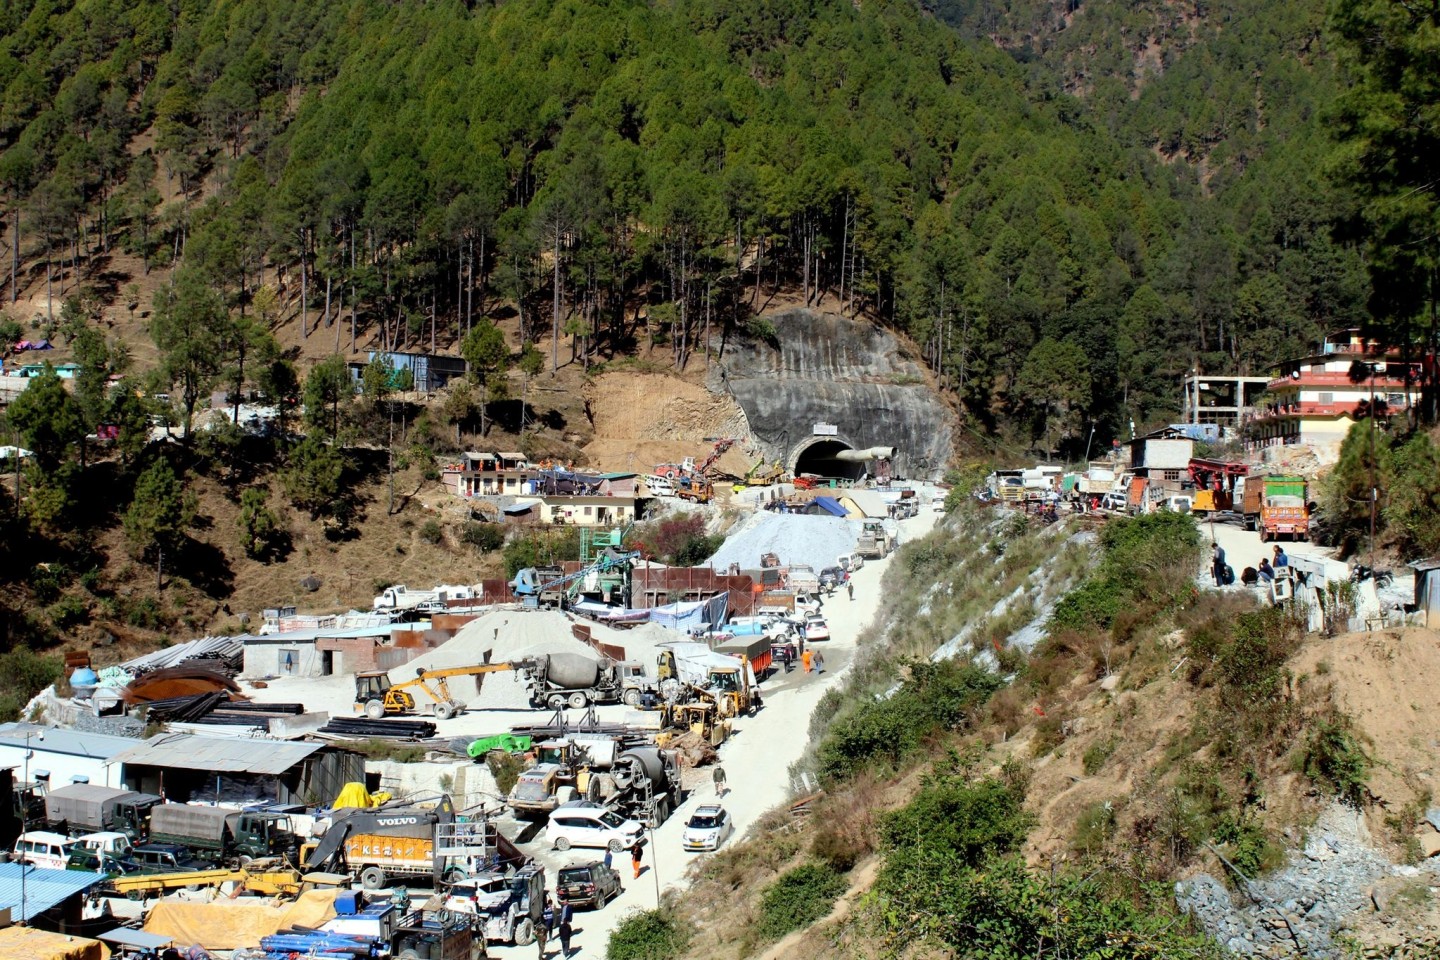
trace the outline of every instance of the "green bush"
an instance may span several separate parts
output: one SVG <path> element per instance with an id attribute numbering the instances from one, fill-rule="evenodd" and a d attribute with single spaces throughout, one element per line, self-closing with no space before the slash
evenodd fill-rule
<path id="1" fill-rule="evenodd" d="M 155 598 L 145 597 L 126 606 L 125 620 L 128 625 L 143 629 L 158 630 L 169 624 L 169 620 L 160 604 Z"/>
<path id="2" fill-rule="evenodd" d="M 427 520 L 422 524 L 418 533 L 421 540 L 426 543 L 432 545 L 437 545 L 443 540 L 443 530 L 441 525 L 438 520 L 432 518 Z"/>
<path id="3" fill-rule="evenodd" d="M 849 886 L 843 875 L 829 864 L 812 862 L 801 865 L 785 872 L 767 887 L 762 896 L 756 933 L 763 940 L 777 940 L 792 931 L 809 926 L 827 915 L 833 907 L 835 901 Z"/>
<path id="4" fill-rule="evenodd" d="M 1100 770 L 1114 753 L 1120 742 L 1115 736 L 1095 741 L 1085 752 L 1082 757 L 1083 770 L 1087 776 L 1092 776 Z"/>
<path id="5" fill-rule="evenodd" d="M 1303 770 L 1311 780 L 1330 789 L 1343 801 L 1355 807 L 1361 807 L 1367 799 L 1370 762 L 1353 729 L 1353 725 L 1349 718 L 1338 711 L 1332 711 L 1318 719 L 1303 754 Z"/>
<path id="6" fill-rule="evenodd" d="M 1163 511 L 1152 514 L 1114 520 L 1106 525 L 1100 536 L 1101 557 L 1095 573 L 1059 602 L 1050 622 L 1050 633 L 1110 628 L 1123 611 L 1145 612 L 1167 608 L 1192 588 L 1192 577 L 1200 559 L 1200 537 L 1194 520 L 1190 515 Z"/>
<path id="7" fill-rule="evenodd" d="M 65 630 L 89 621 L 89 611 L 88 606 L 81 598 L 71 595 L 63 597 L 47 609 L 47 614 L 57 630 Z"/>
<path id="8" fill-rule="evenodd" d="M 0 655 L 0 677 L 5 677 L 5 689 L 0 694 L 0 722 L 9 722 L 21 719 L 20 715 L 26 704 L 38 693 L 61 677 L 63 670 L 63 660 L 58 656 L 39 654 L 26 647 L 20 646 Z"/>
<path id="9" fill-rule="evenodd" d="M 947 660 L 940 663 L 918 662 L 909 664 L 910 677 L 890 697 L 864 703 L 842 721 L 832 725 L 817 751 L 821 779 L 833 780 L 846 778 L 861 769 L 882 765 L 892 766 L 915 750 L 927 737 L 943 729 L 955 729 L 964 723 L 971 711 L 985 702 L 1002 683 L 996 676 L 967 663 Z"/>
<path id="10" fill-rule="evenodd" d="M 660 909 L 633 912 L 623 918 L 611 934 L 606 950 L 606 960 L 670 960 L 683 952 L 689 940 L 689 932 L 675 916 L 672 910 Z"/>
<path id="11" fill-rule="evenodd" d="M 521 757 L 496 750 L 489 753 L 485 758 L 486 764 L 495 779 L 498 791 L 503 795 L 508 795 L 515 785 L 527 766 L 525 760 Z"/>
<path id="12" fill-rule="evenodd" d="M 468 522 L 463 525 L 460 537 L 461 541 L 474 547 L 481 552 L 491 552 L 499 549 L 504 545 L 505 537 L 505 531 L 501 525 L 493 523 Z"/>
<path id="13" fill-rule="evenodd" d="M 1077 817 L 1071 841 L 1071 848 L 1081 854 L 1093 854 L 1101 851 L 1114 834 L 1116 827 L 1116 819 L 1112 804 L 1108 802 L 1099 802 L 1089 806 Z"/>
<path id="14" fill-rule="evenodd" d="M 979 866 L 990 858 L 1016 851 L 1034 824 L 1034 817 L 1023 808 L 1024 796 L 1020 791 L 994 778 L 971 780 L 961 774 L 931 779 L 908 805 L 884 817 L 880 832 L 882 843 L 889 851 L 906 850 L 920 851 L 924 857 L 938 856 L 971 866 Z"/>

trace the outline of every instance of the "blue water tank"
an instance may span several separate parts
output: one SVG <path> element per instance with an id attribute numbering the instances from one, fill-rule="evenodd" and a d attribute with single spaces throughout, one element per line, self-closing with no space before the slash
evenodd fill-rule
<path id="1" fill-rule="evenodd" d="M 72 686 L 83 686 L 94 687 L 98 682 L 98 674 L 89 667 L 83 666 L 77 668 L 71 675 L 69 679 Z"/>

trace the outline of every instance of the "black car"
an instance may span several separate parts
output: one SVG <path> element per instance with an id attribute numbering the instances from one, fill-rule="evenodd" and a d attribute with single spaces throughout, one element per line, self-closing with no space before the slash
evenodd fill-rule
<path id="1" fill-rule="evenodd" d="M 76 846 L 68 859 L 66 869 L 92 873 L 100 873 L 110 878 L 135 874 L 141 871 L 140 866 L 132 861 L 115 857 L 101 851 Z"/>
<path id="2" fill-rule="evenodd" d="M 845 572 L 840 566 L 832 566 L 821 569 L 818 577 L 821 588 L 832 589 L 837 587 L 843 583 L 845 579 Z"/>
<path id="3" fill-rule="evenodd" d="M 592 906 L 596 909 L 602 909 L 609 900 L 620 893 L 621 885 L 618 873 L 600 861 L 591 861 L 581 864 L 573 864 L 560 869 L 557 880 L 557 895 L 575 907 Z"/>
<path id="4" fill-rule="evenodd" d="M 194 857 L 188 848 L 178 844 L 166 843 L 151 843 L 137 846 L 132 849 L 129 859 L 139 867 L 138 873 L 145 875 L 190 872 L 213 869 L 213 865 Z"/>

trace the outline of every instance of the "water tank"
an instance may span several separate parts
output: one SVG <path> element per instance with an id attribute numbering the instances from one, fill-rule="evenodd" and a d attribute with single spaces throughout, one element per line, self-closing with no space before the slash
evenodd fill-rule
<path id="1" fill-rule="evenodd" d="M 88 666 L 82 666 L 75 669 L 69 677 L 69 682 L 72 689 L 72 695 L 78 699 L 88 699 L 93 693 L 99 681 L 97 673 Z"/>

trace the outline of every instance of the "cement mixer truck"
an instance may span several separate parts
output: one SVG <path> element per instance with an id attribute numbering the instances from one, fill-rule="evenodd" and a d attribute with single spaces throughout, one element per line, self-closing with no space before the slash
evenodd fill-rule
<path id="1" fill-rule="evenodd" d="M 658 826 L 680 802 L 680 779 L 678 753 L 651 745 L 628 745 L 618 738 L 601 734 L 572 734 L 538 743 L 536 764 L 519 777 L 506 802 L 520 816 L 545 816 L 561 805 L 575 800 L 585 800 L 608 807 L 624 815 Z"/>
<path id="2" fill-rule="evenodd" d="M 646 691 L 658 693 L 658 682 L 645 675 L 643 664 L 632 661 L 595 660 L 582 654 L 565 652 L 539 656 L 520 667 L 529 685 L 530 703 L 534 707 L 583 709 L 592 703 L 610 703 L 623 702 L 632 707 L 640 704 Z"/>

